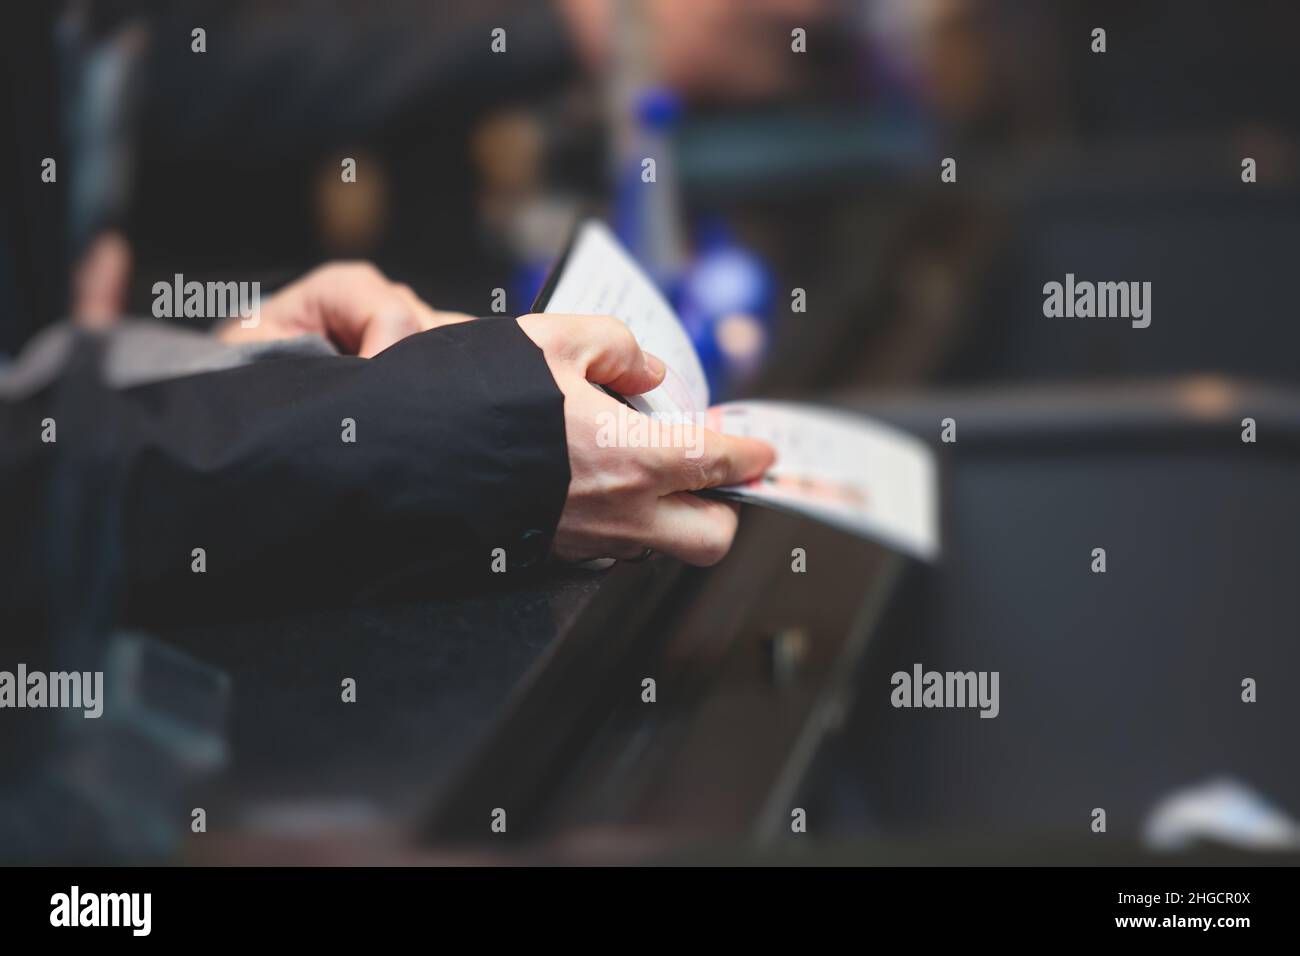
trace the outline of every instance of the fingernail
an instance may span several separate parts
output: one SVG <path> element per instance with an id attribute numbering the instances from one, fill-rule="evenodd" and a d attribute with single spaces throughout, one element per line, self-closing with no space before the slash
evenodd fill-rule
<path id="1" fill-rule="evenodd" d="M 666 367 L 663 361 L 649 352 L 643 352 L 646 368 L 656 378 L 662 377 L 666 372 Z"/>

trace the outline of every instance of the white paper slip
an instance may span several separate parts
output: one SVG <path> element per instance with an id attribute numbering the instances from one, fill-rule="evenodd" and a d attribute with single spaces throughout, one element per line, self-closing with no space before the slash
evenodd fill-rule
<path id="1" fill-rule="evenodd" d="M 645 395 L 628 397 L 629 403 L 638 411 L 678 417 L 707 409 L 709 402 L 707 381 L 692 342 L 669 303 L 605 225 L 595 220 L 587 220 L 579 226 L 551 295 L 543 307 L 546 313 L 614 316 L 630 328 L 641 347 L 662 359 L 669 370 L 663 384 Z"/>
<path id="2" fill-rule="evenodd" d="M 759 438 L 775 446 L 778 460 L 765 476 L 749 484 L 725 489 L 733 498 L 763 503 L 806 515 L 863 536 L 881 540 L 924 560 L 933 560 L 939 552 L 936 475 L 933 454 L 923 442 L 903 432 L 859 416 L 817 407 L 765 401 L 746 401 L 722 404 L 709 411 L 709 427 L 725 433 Z"/>

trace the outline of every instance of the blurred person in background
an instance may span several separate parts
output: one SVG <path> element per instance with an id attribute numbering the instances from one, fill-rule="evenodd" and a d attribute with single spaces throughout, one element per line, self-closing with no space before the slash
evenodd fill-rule
<path id="1" fill-rule="evenodd" d="M 614 41 L 616 16 L 636 16 L 646 33 L 658 80 L 695 103 L 747 103 L 797 92 L 815 71 L 789 55 L 790 28 L 828 23 L 838 6 L 825 0 L 716 0 L 686 5 L 668 0 L 631 5 L 612 0 L 461 3 L 198 3 L 174 5 L 89 2 L 70 4 L 61 26 L 63 53 L 74 65 L 73 151 L 80 158 L 81 208 L 74 218 L 73 247 L 85 280 L 73 311 L 94 316 L 106 310 L 97 296 L 116 295 L 117 311 L 144 309 L 153 280 L 179 272 L 199 280 L 240 276 L 273 287 L 329 258 L 366 258 L 431 301 L 465 312 L 486 312 L 494 289 L 507 286 L 516 253 L 492 197 L 516 195 L 551 175 L 591 196 L 604 191 L 601 116 L 586 94 L 621 66 Z M 342 180 L 342 160 L 355 161 L 355 182 Z M 203 53 L 192 49 L 195 28 L 205 30 Z M 500 29 L 505 50 L 492 53 L 493 31 Z"/>

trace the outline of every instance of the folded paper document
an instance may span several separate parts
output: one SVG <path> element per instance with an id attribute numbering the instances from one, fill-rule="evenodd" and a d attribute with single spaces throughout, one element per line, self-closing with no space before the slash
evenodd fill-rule
<path id="1" fill-rule="evenodd" d="M 931 449 L 916 438 L 862 416 L 808 405 L 754 400 L 727 403 L 710 408 L 708 383 L 691 340 L 668 302 L 605 225 L 593 219 L 581 223 L 534 305 L 534 311 L 586 315 L 610 315 L 626 323 L 644 349 L 662 358 L 669 370 L 662 384 L 649 393 L 624 399 L 633 409 L 669 424 L 702 424 L 721 432 L 764 439 L 777 449 L 777 461 L 765 476 L 746 485 L 717 490 L 728 497 L 795 512 L 884 543 L 929 561 L 938 555 L 936 469 Z"/>

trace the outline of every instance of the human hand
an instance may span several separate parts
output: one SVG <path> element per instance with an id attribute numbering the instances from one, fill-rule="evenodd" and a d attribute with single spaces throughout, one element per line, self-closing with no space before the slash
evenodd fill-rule
<path id="1" fill-rule="evenodd" d="M 738 507 L 732 503 L 698 497 L 690 492 L 749 481 L 764 474 L 776 457 L 770 446 L 758 440 L 720 434 L 696 425 L 639 421 L 642 427 L 656 430 L 657 440 L 637 448 L 601 440 L 601 428 L 614 417 L 639 415 L 593 385 L 604 385 L 623 395 L 638 395 L 659 386 L 666 368 L 658 358 L 642 351 L 625 325 L 610 317 L 532 314 L 516 320 L 542 352 L 565 399 L 565 423 L 571 474 L 568 496 L 554 538 L 553 553 L 563 561 L 581 561 L 604 557 L 635 559 L 648 547 L 696 565 L 713 565 L 728 552 L 738 525 Z"/>
<path id="2" fill-rule="evenodd" d="M 307 333 L 319 335 L 331 341 L 341 352 L 367 358 L 379 353 L 406 336 L 443 325 L 470 320 L 474 317 L 460 313 L 436 311 L 419 299 L 409 287 L 389 281 L 375 266 L 365 262 L 342 262 L 319 267 L 270 297 L 262 306 L 256 322 L 248 328 L 237 316 L 215 330 L 219 338 L 230 343 L 288 338 Z"/>

